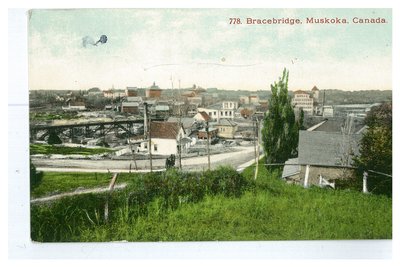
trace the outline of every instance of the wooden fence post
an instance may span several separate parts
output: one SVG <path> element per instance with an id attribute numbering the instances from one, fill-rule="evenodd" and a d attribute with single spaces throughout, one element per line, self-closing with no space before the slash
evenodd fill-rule
<path id="1" fill-rule="evenodd" d="M 306 170 L 305 174 L 304 187 L 307 188 L 308 188 L 309 171 L 310 165 L 306 165 Z"/>
<path id="2" fill-rule="evenodd" d="M 118 173 L 114 173 L 110 183 L 109 186 L 108 190 L 107 197 L 104 210 L 104 218 L 106 223 L 108 222 L 109 214 L 109 199 L 111 198 L 111 194 L 114 188 L 116 180 L 118 176 Z"/>
<path id="3" fill-rule="evenodd" d="M 363 174 L 363 193 L 368 193 L 367 182 L 368 176 L 368 172 L 364 171 Z"/>

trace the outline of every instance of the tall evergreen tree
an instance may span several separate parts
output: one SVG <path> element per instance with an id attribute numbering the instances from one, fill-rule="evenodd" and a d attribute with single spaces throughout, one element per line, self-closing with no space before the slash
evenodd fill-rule
<path id="1" fill-rule="evenodd" d="M 282 77 L 280 77 L 278 81 L 271 85 L 271 90 L 272 94 L 269 100 L 269 108 L 264 119 L 264 126 L 262 130 L 262 137 L 266 161 L 267 164 L 274 163 L 284 163 L 289 158 L 297 155 L 298 135 L 299 126 L 295 119 L 295 115 L 288 92 L 288 82 L 289 74 L 285 67 Z"/>

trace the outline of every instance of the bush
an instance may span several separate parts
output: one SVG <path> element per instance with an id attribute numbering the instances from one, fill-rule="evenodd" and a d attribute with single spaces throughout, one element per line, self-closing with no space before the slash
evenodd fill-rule
<path id="1" fill-rule="evenodd" d="M 43 175 L 42 172 L 37 172 L 36 168 L 32 162 L 30 162 L 30 186 L 31 190 L 35 188 L 36 186 L 40 184 Z"/>

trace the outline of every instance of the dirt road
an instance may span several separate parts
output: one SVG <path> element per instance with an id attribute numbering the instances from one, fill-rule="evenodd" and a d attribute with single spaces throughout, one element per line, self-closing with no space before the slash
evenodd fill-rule
<path id="1" fill-rule="evenodd" d="M 38 170 L 47 171 L 66 171 L 89 172 L 124 172 L 135 171 L 135 163 L 131 160 L 109 160 L 111 159 L 101 160 L 63 159 L 32 158 L 32 162 L 34 163 Z M 241 165 L 254 159 L 254 147 L 249 146 L 247 147 L 238 147 L 237 151 L 233 152 L 212 155 L 210 156 L 211 168 L 213 169 L 219 166 L 224 165 L 231 166 L 236 169 Z M 182 169 L 191 171 L 196 170 L 207 170 L 208 162 L 207 156 L 200 156 L 202 157 L 186 158 L 182 159 Z M 137 160 L 138 172 L 146 171 L 150 169 L 150 164 L 149 160 Z M 165 169 L 165 159 L 155 159 L 152 161 L 153 169 Z M 175 165 L 179 165 L 177 161 Z"/>

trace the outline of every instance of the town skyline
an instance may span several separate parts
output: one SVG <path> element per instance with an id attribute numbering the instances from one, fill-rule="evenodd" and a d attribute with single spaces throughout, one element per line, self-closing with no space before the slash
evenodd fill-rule
<path id="1" fill-rule="evenodd" d="M 207 88 L 219 88 L 223 90 L 243 90 L 254 91 L 268 89 L 285 67 L 290 71 L 289 88 L 292 92 L 299 89 L 310 89 L 315 85 L 319 88 L 333 88 L 346 91 L 373 90 L 391 90 L 391 49 L 392 45 L 391 28 L 391 9 L 221 9 L 102 9 L 76 10 L 31 10 L 29 17 L 29 89 L 80 90 L 96 87 L 103 89 L 132 87 L 147 88 L 155 81 L 161 88 L 179 88 L 187 88 L 194 84 Z M 364 17 L 384 18 L 389 22 L 382 24 L 358 24 L 338 25 L 307 24 L 291 25 L 261 25 L 231 24 L 230 18 L 261 18 L 297 18 L 301 20 L 310 17 L 338 17 L 350 19 L 355 16 Z M 81 41 L 88 36 L 95 41 L 105 34 L 109 40 L 103 44 L 83 46 Z"/>

